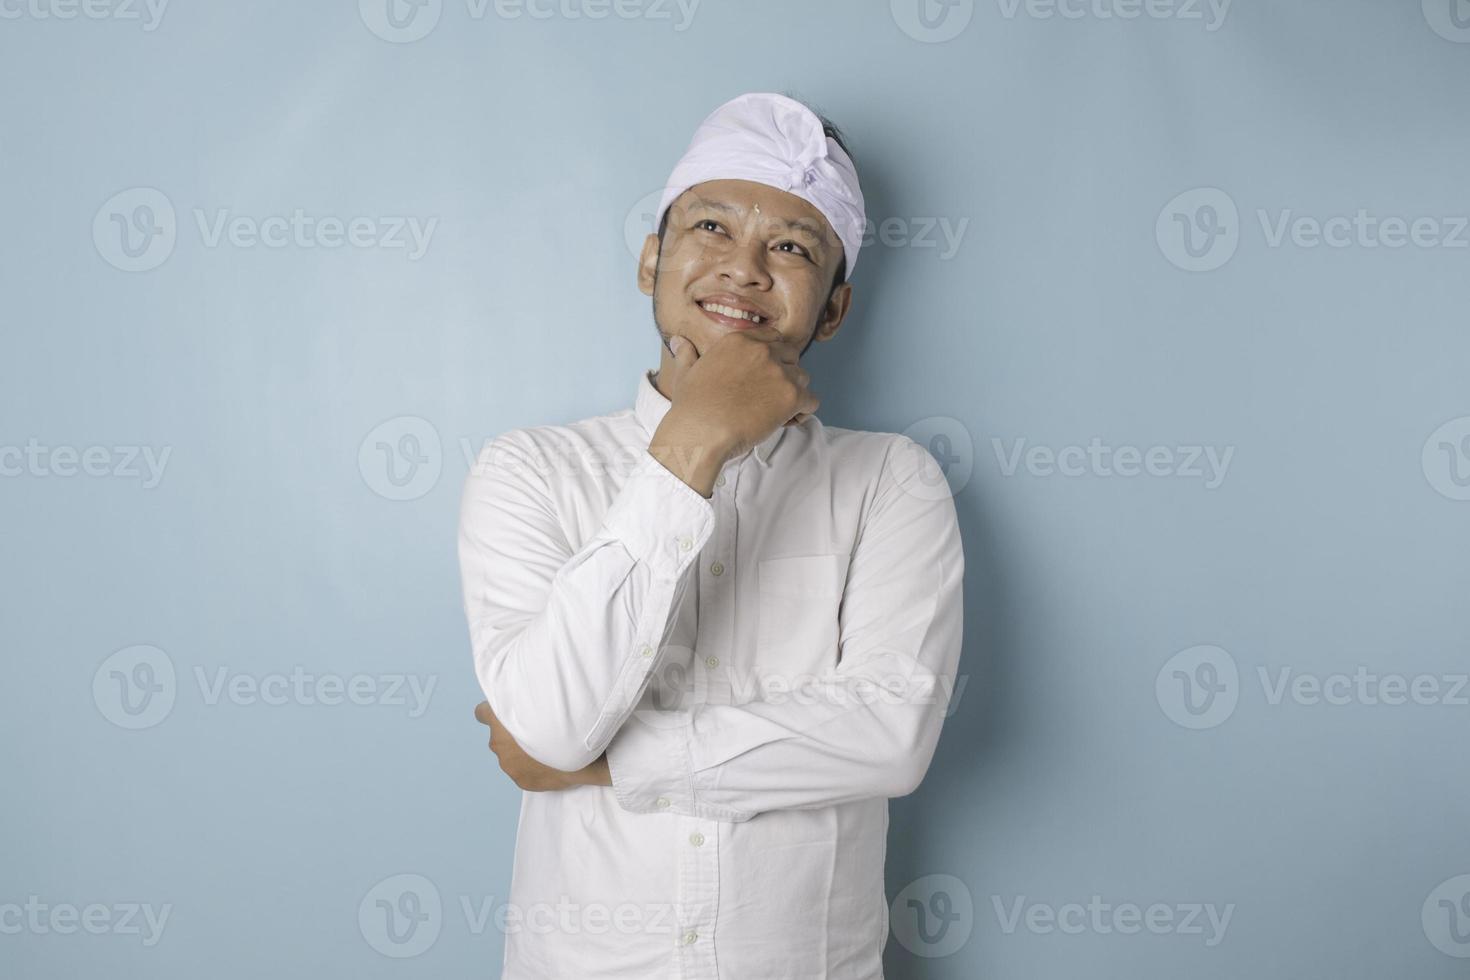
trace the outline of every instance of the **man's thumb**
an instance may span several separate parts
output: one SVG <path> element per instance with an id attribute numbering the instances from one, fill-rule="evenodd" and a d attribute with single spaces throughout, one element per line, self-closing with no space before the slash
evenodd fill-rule
<path id="1" fill-rule="evenodd" d="M 669 341 L 669 349 L 676 363 L 682 368 L 687 368 L 698 360 L 698 354 L 692 342 L 679 335 L 672 335 Z"/>

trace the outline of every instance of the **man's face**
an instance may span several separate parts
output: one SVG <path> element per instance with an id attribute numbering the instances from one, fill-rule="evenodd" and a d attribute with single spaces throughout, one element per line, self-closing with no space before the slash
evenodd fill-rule
<path id="1" fill-rule="evenodd" d="M 687 338 L 701 354 L 722 335 L 758 325 L 755 321 L 709 310 L 711 304 L 750 311 L 803 351 L 812 340 L 827 340 L 837 332 L 850 304 L 851 286 L 845 282 L 830 290 L 842 258 L 842 244 L 821 212 L 799 197 L 760 183 L 742 180 L 718 180 L 701 183 L 685 191 L 671 204 L 661 250 L 657 234 L 650 234 L 643 245 L 638 274 L 639 289 L 653 297 L 655 321 L 665 340 L 676 334 Z"/>

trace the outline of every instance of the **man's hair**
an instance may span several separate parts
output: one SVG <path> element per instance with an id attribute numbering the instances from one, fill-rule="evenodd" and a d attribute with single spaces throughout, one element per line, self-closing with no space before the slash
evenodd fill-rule
<path id="1" fill-rule="evenodd" d="M 818 117 L 823 127 L 824 135 L 834 140 L 852 160 L 855 168 L 856 161 L 846 143 L 844 135 L 838 127 L 826 116 L 818 112 L 802 100 L 796 99 L 813 111 Z M 829 290 L 828 300 L 846 277 L 847 258 L 844 254 L 839 260 L 838 266 Z M 657 232 L 660 251 L 662 247 L 670 209 L 666 209 L 661 219 Z M 790 98 L 797 98 L 789 92 L 783 94 Z"/>

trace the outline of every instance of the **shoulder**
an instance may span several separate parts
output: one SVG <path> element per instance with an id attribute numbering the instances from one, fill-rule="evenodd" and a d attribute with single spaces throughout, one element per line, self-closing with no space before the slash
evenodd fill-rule
<path id="1" fill-rule="evenodd" d="M 930 448 L 903 433 L 861 430 L 825 425 L 814 419 L 801 427 L 806 451 L 829 470 L 832 481 L 852 487 L 862 487 L 874 511 L 896 506 L 902 509 L 954 509 L 945 467 Z"/>
<path id="2" fill-rule="evenodd" d="M 886 470 L 902 475 L 924 466 L 926 462 L 938 465 L 928 450 L 903 433 L 863 430 L 827 425 L 816 419 L 811 419 L 798 429 L 806 448 L 815 450 L 829 461 L 829 465 L 848 471 L 868 472 L 875 477 Z"/>

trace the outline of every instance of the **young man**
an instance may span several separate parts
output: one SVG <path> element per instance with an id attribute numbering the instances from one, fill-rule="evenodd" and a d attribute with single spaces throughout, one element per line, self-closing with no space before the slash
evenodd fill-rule
<path id="1" fill-rule="evenodd" d="M 506 935 L 504 980 L 879 978 L 888 925 L 883 875 L 889 800 L 918 786 L 934 752 L 960 652 L 962 552 L 952 501 L 933 457 L 907 437 L 824 426 L 798 356 L 812 340 L 831 340 L 845 317 L 866 216 L 856 172 L 835 131 L 803 104 L 778 94 L 754 93 L 731 100 L 706 118 L 670 177 L 659 208 L 660 232 L 645 239 L 637 274 L 664 342 L 658 371 L 639 378 L 634 408 L 576 423 L 509 431 L 486 447 L 465 485 L 458 547 L 477 676 L 488 700 L 476 710 L 503 768 L 523 790 Z"/>

